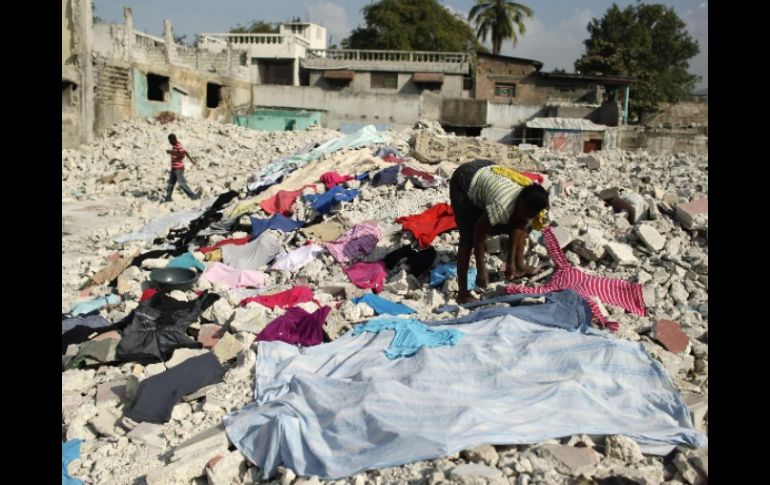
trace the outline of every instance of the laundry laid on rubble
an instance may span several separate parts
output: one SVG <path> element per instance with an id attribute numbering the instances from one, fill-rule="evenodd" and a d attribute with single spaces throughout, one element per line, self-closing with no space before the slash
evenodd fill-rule
<path id="1" fill-rule="evenodd" d="M 541 293 L 569 288 L 574 290 L 582 296 L 591 308 L 593 314 L 602 326 L 606 326 L 612 330 L 617 330 L 619 323 L 610 321 L 605 317 L 592 297 L 596 296 L 604 302 L 619 306 L 630 312 L 643 316 L 647 313 L 641 285 L 621 280 L 590 275 L 571 265 L 567 260 L 550 226 L 546 226 L 542 232 L 545 245 L 555 265 L 556 269 L 547 284 L 535 287 L 527 287 L 520 285 L 510 285 L 505 289 L 510 293 Z"/>
<path id="2" fill-rule="evenodd" d="M 390 301 L 371 293 L 367 293 L 360 297 L 351 298 L 351 301 L 356 304 L 360 303 L 364 303 L 370 306 L 376 314 L 384 314 L 395 315 L 417 313 L 414 309 L 400 303 Z"/>
<path id="3" fill-rule="evenodd" d="M 255 402 L 224 418 L 228 437 L 247 458 L 259 466 L 265 479 L 280 465 L 304 476 L 315 475 L 325 479 L 340 479 L 363 471 L 435 458 L 484 444 L 528 444 L 582 433 L 631 436 L 647 454 L 667 454 L 675 445 L 706 446 L 706 437 L 693 429 L 688 410 L 661 365 L 650 358 L 640 344 L 534 324 L 513 316 L 501 316 L 473 323 L 450 326 L 464 334 L 454 345 L 420 349 L 413 356 L 392 361 L 383 355 L 393 340 L 392 332 L 350 332 L 329 343 L 304 349 L 302 353 L 292 346 L 277 342 L 261 342 L 257 352 Z M 372 433 L 372 429 L 387 429 L 388 433 Z"/>
<path id="4" fill-rule="evenodd" d="M 708 439 L 692 425 L 691 414 L 662 364 L 652 359 L 642 342 L 617 339 L 590 324 L 616 331 L 619 324 L 604 316 L 599 301 L 643 317 L 648 313 L 640 283 L 586 273 L 560 245 L 551 225 L 542 227 L 542 240 L 555 270 L 544 285 L 495 283 L 494 291 L 477 290 L 478 301 L 457 305 L 450 299 L 456 285 L 455 233 L 438 237 L 457 228 L 452 206 L 433 189 L 445 186 L 455 163 L 444 161 L 433 170 L 385 144 L 387 137 L 369 126 L 357 132 L 274 159 L 249 177 L 247 200 L 231 189 L 197 208 L 168 213 L 113 241 L 137 246 L 99 253 L 99 264 L 76 281 L 84 290 L 79 299 L 103 294 L 100 284 L 114 293 L 74 303 L 62 318 L 62 368 L 94 373 L 94 367 L 137 363 L 132 372 L 151 364 L 168 369 L 140 380 L 134 397 L 122 407 L 124 416 L 138 422 L 167 423 L 182 397 L 237 376 L 241 366 L 254 372 L 254 401 L 223 417 L 228 440 L 269 479 L 282 466 L 298 475 L 337 480 L 365 471 L 442 457 L 476 446 L 530 444 L 577 435 L 622 435 L 635 440 L 646 454 L 665 455 L 678 445 L 705 447 Z M 148 270 L 164 267 L 196 269 L 201 276 L 194 291 L 161 292 L 147 279 Z M 525 184 L 548 182 L 544 175 L 498 166 L 494 172 Z M 63 443 L 62 483 L 83 483 L 67 474 L 66 463 L 78 457 L 79 440 Z M 420 199 L 381 203 L 376 195 L 400 193 L 418 187 Z M 168 361 L 177 349 L 200 349 L 201 354 L 171 365 Z M 230 366 L 215 345 L 225 339 L 234 344 Z M 580 223 L 563 220 L 557 227 L 575 237 Z M 468 290 L 476 289 L 477 268 L 468 268 Z M 685 290 L 680 307 L 690 304 Z M 535 261 L 546 254 L 540 246 Z"/>

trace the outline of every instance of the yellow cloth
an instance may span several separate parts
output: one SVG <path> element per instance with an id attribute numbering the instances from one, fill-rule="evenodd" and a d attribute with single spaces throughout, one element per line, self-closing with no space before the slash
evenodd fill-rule
<path id="1" fill-rule="evenodd" d="M 524 175 L 510 168 L 498 165 L 494 165 L 490 168 L 494 173 L 507 178 L 524 187 L 530 185 L 534 182 Z M 547 223 L 547 211 L 545 208 L 535 217 L 532 223 L 532 227 L 536 230 L 540 231 Z"/>

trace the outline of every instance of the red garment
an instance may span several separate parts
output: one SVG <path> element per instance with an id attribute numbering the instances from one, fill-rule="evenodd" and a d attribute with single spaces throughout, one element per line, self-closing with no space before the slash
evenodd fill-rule
<path id="1" fill-rule="evenodd" d="M 389 154 L 381 158 L 383 159 L 383 160 L 388 162 L 400 164 L 405 162 L 403 159 L 393 154 Z"/>
<path id="2" fill-rule="evenodd" d="M 330 189 L 336 185 L 347 181 L 355 179 L 355 177 L 350 175 L 342 175 L 335 171 L 331 171 L 325 173 L 320 176 L 320 180 L 324 183 L 327 189 Z"/>
<path id="3" fill-rule="evenodd" d="M 281 190 L 275 195 L 259 203 L 263 210 L 269 214 L 281 213 L 282 215 L 287 216 L 292 215 L 292 207 L 296 199 L 301 195 L 305 188 L 310 187 L 316 188 L 314 184 L 310 184 L 293 191 Z"/>
<path id="4" fill-rule="evenodd" d="M 220 241 L 211 246 L 199 248 L 200 252 L 205 254 L 214 251 L 222 246 L 229 245 L 241 245 L 246 244 L 250 239 L 249 235 L 248 237 L 233 239 L 228 239 Z"/>
<path id="5" fill-rule="evenodd" d="M 611 331 L 616 331 L 619 327 L 618 323 L 609 321 L 601 312 L 597 304 L 592 297 L 596 296 L 601 300 L 610 304 L 620 306 L 628 311 L 641 316 L 646 316 L 646 308 L 641 285 L 623 280 L 590 275 L 570 265 L 550 227 L 546 226 L 543 230 L 544 243 L 556 267 L 555 272 L 547 284 L 534 287 L 525 287 L 521 285 L 510 285 L 505 289 L 509 293 L 537 294 L 565 289 L 571 289 L 581 295 L 591 309 L 593 315 L 599 322 L 600 326 L 607 326 Z"/>
<path id="6" fill-rule="evenodd" d="M 184 160 L 186 152 L 184 148 L 178 140 L 172 147 L 171 152 L 171 163 L 172 169 L 184 169 Z"/>
<path id="7" fill-rule="evenodd" d="M 399 217 L 394 221 L 401 223 L 404 230 L 410 230 L 417 239 L 421 247 L 428 247 L 438 234 L 457 228 L 457 226 L 453 211 L 450 205 L 446 203 L 440 203 L 419 214 L 408 216 Z"/>
<path id="8" fill-rule="evenodd" d="M 360 288 L 365 289 L 371 288 L 376 293 L 382 291 L 384 279 L 388 275 L 383 261 L 375 262 L 359 262 L 345 268 L 344 271 L 355 285 Z"/>
<path id="9" fill-rule="evenodd" d="M 430 181 L 434 180 L 434 177 L 426 172 L 417 170 L 410 167 L 404 166 L 401 171 L 401 174 L 405 176 L 416 176 L 422 178 L 423 180 Z"/>
<path id="10" fill-rule="evenodd" d="M 306 286 L 296 286 L 288 290 L 269 295 L 260 295 L 247 298 L 241 301 L 239 305 L 244 306 L 251 302 L 256 302 L 271 309 L 276 307 L 287 308 L 305 302 L 313 301 L 314 294 L 311 288 Z"/>
<path id="11" fill-rule="evenodd" d="M 143 302 L 149 299 L 158 292 L 158 291 L 152 288 L 147 288 L 149 289 L 144 290 L 140 298 L 140 302 Z"/>
<path id="12" fill-rule="evenodd" d="M 526 177 L 540 185 L 542 185 L 543 181 L 543 177 L 540 175 L 535 173 L 529 172 L 522 172 L 522 175 L 526 176 Z"/>

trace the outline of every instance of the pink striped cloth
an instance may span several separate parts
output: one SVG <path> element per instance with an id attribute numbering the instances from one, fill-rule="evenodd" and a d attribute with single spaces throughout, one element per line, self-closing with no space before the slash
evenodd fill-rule
<path id="1" fill-rule="evenodd" d="M 339 263 L 349 262 L 360 256 L 365 256 L 371 252 L 381 237 L 381 232 L 379 228 L 376 224 L 363 223 L 355 226 L 334 241 L 326 243 L 325 247 Z"/>
<path id="2" fill-rule="evenodd" d="M 526 287 L 522 285 L 509 285 L 506 289 L 508 293 L 534 294 L 565 289 L 571 289 L 580 294 L 590 307 L 593 315 L 599 322 L 601 326 L 606 326 L 611 330 L 616 331 L 619 327 L 618 323 L 609 321 L 601 312 L 593 297 L 598 297 L 601 301 L 612 305 L 619 306 L 632 313 L 642 316 L 646 316 L 646 309 L 641 285 L 622 280 L 590 275 L 577 268 L 570 265 L 550 227 L 546 226 L 543 230 L 544 241 L 549 254 L 555 263 L 555 272 L 547 284 L 535 287 Z"/>

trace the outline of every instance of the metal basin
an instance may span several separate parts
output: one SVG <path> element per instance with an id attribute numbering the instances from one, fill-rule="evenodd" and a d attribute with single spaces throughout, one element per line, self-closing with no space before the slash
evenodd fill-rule
<path id="1" fill-rule="evenodd" d="M 150 280 L 162 291 L 171 291 L 176 290 L 185 291 L 190 289 L 194 285 L 198 278 L 198 273 L 194 270 L 186 268 L 162 268 L 154 270 L 150 273 Z"/>

